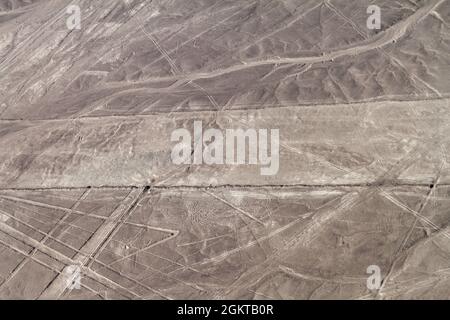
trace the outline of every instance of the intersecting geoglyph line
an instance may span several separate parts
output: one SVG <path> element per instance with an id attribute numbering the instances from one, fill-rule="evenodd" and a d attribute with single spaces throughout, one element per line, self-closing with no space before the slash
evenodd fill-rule
<path id="1" fill-rule="evenodd" d="M 258 61 L 249 61 L 243 64 L 240 64 L 208 72 L 193 72 L 185 75 L 165 76 L 154 78 L 148 78 L 143 81 L 145 82 L 165 80 L 179 80 L 183 79 L 189 81 L 201 79 L 208 79 L 249 68 L 266 65 L 277 64 L 313 64 L 331 60 L 345 56 L 354 56 L 370 50 L 381 48 L 401 38 L 416 24 L 432 12 L 437 7 L 447 0 L 430 0 L 423 6 L 410 16 L 385 30 L 379 33 L 368 41 L 364 41 L 359 45 L 324 53 L 323 55 L 305 57 L 291 58 L 276 58 Z"/>
<path id="2" fill-rule="evenodd" d="M 381 0 L 387 29 L 373 36 L 364 32 L 365 4 L 352 6 L 339 1 L 263 1 L 240 3 L 218 1 L 191 3 L 183 2 L 118 1 L 89 6 L 89 1 L 78 2 L 87 12 L 78 30 L 49 30 L 63 19 L 35 6 L 20 19 L 26 29 L 8 32 L 12 24 L 1 22 L 0 28 L 15 38 L 5 50 L 0 47 L 0 69 L 7 71 L 0 93 L 6 103 L 0 105 L 0 126 L 0 259 L 6 259 L 0 270 L 0 297 L 67 298 L 87 297 L 140 299 L 207 298 L 320 298 L 347 294 L 359 298 L 388 298 L 408 295 L 410 291 L 421 297 L 420 287 L 437 296 L 441 291 L 433 280 L 448 281 L 448 264 L 439 257 L 448 255 L 448 194 L 450 177 L 447 172 L 449 102 L 444 82 L 446 17 L 435 10 L 444 9 L 445 0 L 394 5 Z M 274 179 L 256 177 L 251 166 L 219 167 L 201 164 L 169 165 L 170 143 L 165 140 L 173 128 L 188 127 L 198 118 L 209 127 L 282 128 L 283 168 Z M 365 287 L 365 269 L 374 263 L 381 266 L 382 284 L 378 287 Z M 65 272 L 78 265 L 83 277 L 80 290 L 69 285 Z M 49 50 L 37 43 L 48 38 Z M 40 26 L 44 16 L 47 21 L 38 31 L 29 26 Z"/>
<path id="3" fill-rule="evenodd" d="M 48 233 L 46 233 L 44 238 L 39 242 L 44 243 L 52 236 L 52 235 L 63 222 L 72 214 L 72 210 L 77 208 L 81 201 L 85 199 L 88 194 L 90 190 L 91 189 L 87 189 L 72 207 L 71 210 L 67 211 L 65 215 L 56 223 Z M 29 260 L 30 259 L 34 256 L 38 249 L 34 247 L 33 251 L 28 255 L 26 259 L 22 260 L 20 264 L 10 273 L 9 277 L 5 280 L 3 282 L 0 286 L 0 292 L 8 282 L 12 278 L 17 275 L 17 274 Z M 1 212 L 6 213 L 1 210 L 0 211 Z"/>
<path id="4" fill-rule="evenodd" d="M 16 230 L 0 221 L 0 230 L 21 241 L 30 245 L 35 248 L 30 256 L 32 261 L 37 259 L 32 255 L 38 250 L 47 254 L 66 265 L 65 269 L 59 272 L 57 277 L 53 281 L 41 294 L 41 298 L 49 298 L 53 299 L 59 297 L 65 290 L 67 286 L 67 278 L 64 271 L 71 265 L 82 265 L 84 260 L 86 263 L 89 259 L 93 259 L 92 254 L 97 249 L 101 242 L 108 238 L 109 230 L 115 226 L 120 218 L 136 203 L 137 199 L 141 196 L 143 191 L 134 188 L 130 193 L 125 203 L 120 205 L 111 216 L 111 220 L 106 222 L 98 229 L 84 246 L 79 250 L 72 248 L 78 252 L 76 256 L 72 259 L 47 246 L 41 240 L 40 242 Z M 139 297 L 135 293 L 110 280 L 86 267 L 82 267 L 82 272 L 88 276 L 114 289 L 119 288 L 122 292 L 124 290 L 135 297 Z M 154 290 L 144 285 L 140 285 L 153 292 Z M 17 274 L 18 271 L 12 274 L 11 277 Z M 95 262 L 102 264 L 100 261 Z M 21 264 L 19 268 L 23 265 Z"/>
<path id="5" fill-rule="evenodd" d="M 416 12 L 412 16 L 408 17 L 408 23 L 406 23 L 406 26 L 402 24 L 403 22 L 397 24 L 385 31 L 393 35 L 396 35 L 396 32 L 389 32 L 387 31 L 393 29 L 391 28 L 396 28 L 402 32 L 406 32 L 410 27 L 412 27 L 431 12 L 438 6 L 444 2 L 441 1 L 433 1 L 435 2 L 430 2 L 425 5 Z M 277 65 L 280 64 L 280 61 L 275 60 L 268 63 Z M 320 56 L 318 62 L 328 61 L 327 60 L 323 60 L 325 57 Z M 159 81 L 163 80 L 163 77 L 159 77 L 154 80 Z M 189 76 L 189 79 L 185 79 L 186 84 L 189 80 L 193 80 L 191 76 Z M 245 65 L 240 65 L 245 67 L 253 65 L 248 63 Z M 147 81 L 152 81 L 150 77 L 149 79 L 144 80 L 144 84 Z M 131 82 L 129 83 L 135 85 L 140 82 L 139 81 L 135 83 Z M 386 41 L 387 45 L 392 39 Z M 432 91 L 432 86 L 428 88 Z M 439 90 L 434 92 L 439 93 Z M 204 75 L 198 74 L 202 77 Z M 282 60 L 281 63 L 285 63 Z M 191 73 L 190 75 L 196 75 Z M 259 61 L 256 62 L 259 63 Z"/>
<path id="6" fill-rule="evenodd" d="M 111 215 L 114 220 L 109 221 L 100 226 L 100 227 L 83 247 L 73 260 L 78 264 L 84 266 L 107 238 L 118 222 L 117 221 L 130 209 L 143 193 L 143 189 L 133 189 L 127 197 Z M 47 298 L 60 297 L 67 287 L 66 279 L 58 275 L 42 294 L 40 298 L 46 299 Z"/>

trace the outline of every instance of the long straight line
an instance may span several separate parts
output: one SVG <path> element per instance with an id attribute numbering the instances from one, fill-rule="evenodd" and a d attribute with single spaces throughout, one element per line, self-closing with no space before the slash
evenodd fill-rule
<path id="1" fill-rule="evenodd" d="M 246 184 L 230 184 L 208 185 L 148 185 L 149 187 L 156 190 L 199 190 L 230 189 L 283 189 L 306 188 L 319 188 L 323 189 L 332 188 L 360 188 L 383 187 L 429 187 L 431 183 L 425 182 L 404 182 L 396 180 L 379 182 L 379 181 L 375 180 L 363 183 L 335 184 L 301 184 L 297 183 L 289 184 L 260 184 L 256 185 Z M 76 187 L 62 187 L 39 187 L 35 188 L 31 187 L 13 188 L 0 188 L 0 192 L 29 191 L 72 191 L 86 189 L 84 186 Z M 89 186 L 94 190 L 121 190 L 135 188 L 141 188 L 147 186 L 147 185 L 131 185 L 105 186 Z M 440 187 L 450 186 L 450 182 L 444 182 L 439 184 Z"/>
<path id="2" fill-rule="evenodd" d="M 422 99 L 407 99 L 407 96 L 401 96 L 405 99 L 393 99 L 388 97 L 379 99 L 370 99 L 340 103 L 299 103 L 283 105 L 272 105 L 266 106 L 258 104 L 250 105 L 255 107 L 250 109 L 244 107 L 248 105 L 238 105 L 238 108 L 228 109 L 225 112 L 246 112 L 250 111 L 259 112 L 266 110 L 276 109 L 301 108 L 315 108 L 315 109 L 323 107 L 351 107 L 360 106 L 365 107 L 371 104 L 394 103 L 403 103 L 407 104 L 425 102 L 429 103 L 443 101 L 450 102 L 450 95 L 444 93 L 441 97 L 433 97 Z M 87 116 L 80 117 L 75 120 L 79 121 L 86 120 L 116 119 L 118 120 L 154 118 L 156 116 L 163 116 L 173 114 L 178 114 L 213 115 L 217 114 L 217 110 L 183 110 L 177 111 L 169 110 L 166 112 L 150 112 L 145 114 L 125 115 L 109 115 Z M 12 119 L 5 119 L 0 119 L 0 122 L 9 123 L 27 123 L 33 124 L 35 123 L 72 122 L 76 119 L 70 118 L 46 118 L 26 119 L 22 118 Z M 230 107 L 235 107 L 232 104 Z"/>

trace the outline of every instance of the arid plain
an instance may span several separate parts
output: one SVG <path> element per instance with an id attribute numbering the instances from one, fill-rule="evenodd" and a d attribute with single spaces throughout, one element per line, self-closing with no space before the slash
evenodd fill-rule
<path id="1" fill-rule="evenodd" d="M 147 0 L 27 0 L 0 0 L 0 299 L 450 299 L 450 1 L 446 0 Z M 275 175 L 261 175 L 258 165 L 198 164 L 174 164 L 170 156 L 174 145 L 170 135 L 178 128 L 192 129 L 195 121 L 202 121 L 204 128 L 279 129 L 279 168 Z M 377 5 L 381 11 L 381 28 L 367 28 L 368 6 Z M 68 29 L 68 6 L 80 7 L 80 28 Z M 371 265 L 379 268 L 381 278 L 378 288 L 369 287 Z M 76 265 L 80 287 L 67 280 Z"/>

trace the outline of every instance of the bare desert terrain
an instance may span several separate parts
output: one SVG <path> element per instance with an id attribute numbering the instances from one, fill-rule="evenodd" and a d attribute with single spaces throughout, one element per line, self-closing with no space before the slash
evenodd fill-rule
<path id="1" fill-rule="evenodd" d="M 57 0 L 0 0 L 0 299 L 450 299 L 450 1 L 446 0 Z M 272 160 L 277 151 L 276 174 L 264 175 L 257 164 L 196 163 L 194 149 L 190 163 L 173 163 L 173 132 L 180 128 L 195 133 L 194 121 L 201 122 L 205 130 L 257 130 L 259 142 L 265 130 L 279 130 L 278 149 L 271 149 Z M 368 7 L 374 5 L 380 9 L 380 28 L 368 28 Z M 70 27 L 77 12 L 67 8 L 80 8 L 79 27 Z M 378 270 L 380 279 L 373 282 L 373 267 Z M 192 134 L 193 144 L 202 137 Z"/>

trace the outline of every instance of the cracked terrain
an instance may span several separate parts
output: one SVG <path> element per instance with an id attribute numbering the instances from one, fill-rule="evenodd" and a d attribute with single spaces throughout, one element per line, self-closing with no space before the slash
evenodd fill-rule
<path id="1" fill-rule="evenodd" d="M 450 0 L 113 0 L 0 0 L 0 299 L 450 299 Z M 255 165 L 197 165 L 173 164 L 171 133 L 178 128 L 192 129 L 194 120 L 201 120 L 206 128 L 279 129 L 279 172 L 265 177 Z M 381 7 L 381 30 L 369 30 L 366 25 L 368 5 Z M 81 8 L 81 29 L 68 29 L 66 7 L 76 4 Z M 375 265 L 381 270 L 381 286 L 369 290 L 367 267 Z M 66 275 L 72 266 L 78 266 L 81 276 L 81 288 L 72 289 Z"/>

